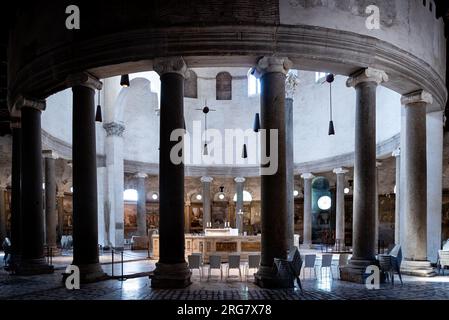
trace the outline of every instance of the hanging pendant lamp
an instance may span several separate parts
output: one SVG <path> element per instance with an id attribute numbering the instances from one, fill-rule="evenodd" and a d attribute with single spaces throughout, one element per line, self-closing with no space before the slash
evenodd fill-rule
<path id="1" fill-rule="evenodd" d="M 329 123 L 328 134 L 329 136 L 334 135 L 335 135 L 335 130 L 333 120 L 332 100 L 332 84 L 335 79 L 334 75 L 332 74 L 330 74 L 326 76 L 326 82 L 329 83 L 330 91 L 330 119 Z"/>
<path id="2" fill-rule="evenodd" d="M 101 103 L 100 99 L 101 99 L 100 91 L 98 89 L 98 104 L 96 110 L 95 121 L 98 122 L 102 122 L 102 118 Z"/>
<path id="3" fill-rule="evenodd" d="M 127 74 L 123 75 L 121 77 L 120 85 L 125 88 L 130 86 L 129 75 Z"/>
<path id="4" fill-rule="evenodd" d="M 242 158 L 244 159 L 248 158 L 247 149 L 247 147 L 245 143 L 243 146 L 242 154 Z"/>
<path id="5" fill-rule="evenodd" d="M 261 130 L 260 118 L 259 113 L 256 113 L 255 115 L 254 124 L 253 128 L 254 132 L 259 132 L 260 128 Z"/>

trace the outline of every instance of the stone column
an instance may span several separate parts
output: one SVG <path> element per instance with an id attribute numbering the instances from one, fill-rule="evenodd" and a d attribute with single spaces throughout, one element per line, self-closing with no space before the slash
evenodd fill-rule
<path id="1" fill-rule="evenodd" d="M 55 162 L 56 156 L 51 152 L 44 152 L 45 172 L 45 210 L 46 232 L 46 244 L 52 251 L 52 255 L 57 255 L 57 241 L 56 236 L 57 223 L 56 200 L 56 183 Z"/>
<path id="2" fill-rule="evenodd" d="M 209 228 L 208 227 L 208 225 L 212 223 L 211 214 L 211 201 L 210 186 L 213 179 L 212 177 L 203 177 L 201 178 L 202 186 L 202 190 L 203 212 L 203 229 Z"/>
<path id="3" fill-rule="evenodd" d="M 82 282 L 88 282 L 103 278 L 105 275 L 99 263 L 98 236 L 97 193 L 96 139 L 95 126 L 95 90 L 101 90 L 102 83 L 87 73 L 71 75 L 68 80 L 68 86 L 72 87 L 73 95 L 72 157 L 73 175 L 73 264 L 79 267 Z"/>
<path id="4" fill-rule="evenodd" d="M 159 180 L 160 204 L 159 243 L 160 258 L 153 275 L 151 283 L 152 288 L 182 288 L 191 284 L 190 279 L 191 273 L 185 260 L 184 213 L 184 162 L 180 159 L 171 159 L 171 149 L 183 146 L 183 141 L 171 141 L 171 135 L 176 130 L 181 135 L 184 131 L 183 102 L 184 80 L 188 72 L 186 64 L 181 57 L 175 58 L 163 58 L 154 60 L 154 70 L 160 75 L 161 81 L 160 141 Z"/>
<path id="5" fill-rule="evenodd" d="M 379 177 L 378 179 L 379 172 L 379 168 L 382 164 L 382 162 L 380 161 L 376 161 L 375 182 L 375 246 L 379 253 L 379 230 L 380 226 L 379 207 Z"/>
<path id="6" fill-rule="evenodd" d="M 428 112 L 426 116 L 427 154 L 427 257 L 430 262 L 436 263 L 438 258 L 438 252 L 441 248 L 442 242 L 442 206 L 443 172 L 443 111 L 437 111 L 433 112 Z"/>
<path id="7" fill-rule="evenodd" d="M 106 153 L 107 186 L 109 201 L 109 228 L 108 232 L 111 245 L 115 248 L 120 249 L 124 247 L 124 201 L 123 197 L 124 187 L 124 170 L 123 147 L 123 134 L 125 130 L 125 126 L 123 124 L 115 122 L 104 123 L 103 127 L 106 131 L 105 147 Z"/>
<path id="8" fill-rule="evenodd" d="M 287 90 L 289 86 L 286 84 L 287 88 L 286 89 L 285 112 L 286 118 L 285 122 L 286 124 L 286 156 L 287 194 L 288 224 L 287 229 L 289 230 L 288 235 L 292 237 L 288 239 L 290 249 L 294 247 L 294 152 L 293 148 L 294 144 L 293 129 L 293 100 L 294 92 Z"/>
<path id="9" fill-rule="evenodd" d="M 396 158 L 395 165 L 396 166 L 395 170 L 395 184 L 396 188 L 395 195 L 395 237 L 394 235 L 395 243 L 396 245 L 400 243 L 400 175 L 401 177 L 400 168 L 400 161 L 401 163 L 400 156 L 400 148 L 397 148 L 397 149 L 393 151 L 392 156 Z"/>
<path id="10" fill-rule="evenodd" d="M 261 165 L 261 224 L 262 228 L 261 251 L 261 266 L 256 275 L 256 284 L 263 287 L 285 288 L 294 286 L 292 279 L 281 278 L 273 272 L 273 266 L 274 258 L 286 259 L 290 249 L 291 229 L 289 225 L 288 194 L 293 190 L 288 191 L 287 172 L 287 149 L 294 146 L 287 145 L 287 134 L 285 92 L 286 75 L 292 63 L 288 58 L 280 57 L 264 57 L 259 60 L 254 72 L 261 80 L 261 135 L 266 137 L 262 141 L 261 156 L 262 160 L 269 154 L 265 151 L 270 150 L 271 162 Z M 276 145 L 271 135 L 272 129 L 277 131 L 277 150 L 273 148 L 272 144 Z M 277 171 L 274 167 L 277 160 Z"/>
<path id="11" fill-rule="evenodd" d="M 345 246 L 345 195 L 344 191 L 346 182 L 345 181 L 345 174 L 349 171 L 344 168 L 337 168 L 333 170 L 337 177 L 336 200 L 336 230 L 335 234 L 336 244 L 338 239 L 340 242 L 339 246 Z"/>
<path id="12" fill-rule="evenodd" d="M 22 155 L 22 182 L 21 186 L 22 198 L 22 229 L 21 233 L 22 237 L 22 258 L 17 273 L 27 275 L 53 273 L 53 267 L 48 265 L 45 260 L 44 243 L 44 225 L 43 202 L 42 185 L 43 181 L 42 166 L 41 118 L 41 113 L 45 108 L 45 101 L 32 101 L 24 99 L 21 104 L 22 128 L 22 147 L 21 151 Z"/>
<path id="13" fill-rule="evenodd" d="M 12 187 L 11 194 L 11 235 L 12 251 L 11 264 L 14 270 L 17 270 L 20 263 L 22 252 L 22 221 L 21 198 L 21 172 L 22 168 L 21 161 L 22 159 L 21 154 L 22 132 L 20 119 L 13 119 L 11 123 L 12 139 L 12 155 L 11 164 L 12 168 L 11 187 Z"/>
<path id="14" fill-rule="evenodd" d="M 315 176 L 311 173 L 305 173 L 300 176 L 304 181 L 304 204 L 303 227 L 303 242 L 302 244 L 304 248 L 311 248 L 312 242 L 312 185 L 312 181 Z"/>
<path id="15" fill-rule="evenodd" d="M 351 76 L 347 82 L 347 87 L 354 87 L 356 91 L 355 141 L 354 181 L 353 226 L 353 255 L 347 267 L 342 268 L 341 277 L 344 280 L 363 283 L 366 267 L 377 263 L 375 256 L 375 232 L 376 210 L 376 93 L 377 85 L 389 79 L 385 72 L 369 68 L 360 71 Z"/>
<path id="16" fill-rule="evenodd" d="M 6 224 L 7 218 L 6 220 L 5 196 L 6 186 L 2 185 L 0 185 L 0 241 L 4 242 L 3 241 L 7 236 L 7 231 Z"/>
<path id="17" fill-rule="evenodd" d="M 146 190 L 145 179 L 149 176 L 144 173 L 139 173 L 136 175 L 137 183 L 138 198 L 137 205 L 137 233 L 139 237 L 147 237 L 147 232 L 146 209 Z"/>
<path id="18" fill-rule="evenodd" d="M 244 203 L 243 199 L 244 183 L 246 179 L 242 177 L 236 177 L 234 180 L 236 184 L 236 191 L 237 197 L 235 207 L 235 223 L 236 229 L 238 229 L 239 234 L 243 234 L 243 217 Z"/>
<path id="19" fill-rule="evenodd" d="M 401 102 L 404 107 L 406 124 L 405 129 L 405 146 L 403 155 L 405 162 L 405 170 L 404 211 L 405 218 L 403 226 L 404 228 L 406 241 L 402 244 L 404 260 L 401 265 L 401 270 L 404 274 L 408 274 L 422 276 L 431 276 L 435 274 L 427 257 L 427 171 L 426 138 L 426 113 L 427 105 L 433 102 L 432 96 L 423 90 L 402 96 Z"/>
<path id="20" fill-rule="evenodd" d="M 58 225 L 57 229 L 58 237 L 58 241 L 61 241 L 61 239 L 64 234 L 64 198 L 65 196 L 64 191 L 58 191 L 57 196 L 57 215 Z"/>
<path id="21" fill-rule="evenodd" d="M 185 209 L 184 216 L 185 214 L 184 223 L 184 233 L 186 234 L 190 233 L 190 213 L 191 203 L 190 201 L 186 201 L 185 205 Z"/>

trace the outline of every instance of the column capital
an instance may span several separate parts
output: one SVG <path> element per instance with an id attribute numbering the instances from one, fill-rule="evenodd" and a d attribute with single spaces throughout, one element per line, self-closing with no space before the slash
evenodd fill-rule
<path id="1" fill-rule="evenodd" d="M 161 76 L 167 73 L 175 73 L 180 75 L 186 79 L 190 76 L 190 72 L 187 67 L 187 65 L 182 57 L 164 57 L 162 58 L 155 58 L 153 61 L 153 67 L 154 71 L 158 73 L 160 77 Z"/>
<path id="2" fill-rule="evenodd" d="M 114 122 L 109 122 L 111 123 L 107 123 L 103 124 L 103 127 L 106 131 L 108 137 L 111 136 L 123 137 L 123 134 L 125 130 L 125 126 L 121 124 Z"/>
<path id="3" fill-rule="evenodd" d="M 16 99 L 16 100 L 14 104 L 13 103 L 12 112 L 10 112 L 14 115 L 19 116 L 22 108 L 31 108 L 35 109 L 39 111 L 44 111 L 46 108 L 46 101 L 44 100 L 27 98 L 21 95 Z"/>
<path id="4" fill-rule="evenodd" d="M 55 160 L 59 158 L 59 156 L 52 150 L 43 150 L 42 153 L 43 158 L 54 159 L 55 159 Z"/>
<path id="5" fill-rule="evenodd" d="M 137 172 L 139 173 L 136 173 L 134 177 L 136 178 L 140 178 L 144 179 L 148 178 L 148 174 L 141 172 Z"/>
<path id="6" fill-rule="evenodd" d="M 71 87 L 80 86 L 84 86 L 92 89 L 93 90 L 101 90 L 103 85 L 102 82 L 97 79 L 97 78 L 86 72 L 81 72 L 83 73 L 72 74 L 67 77 L 66 82 L 67 86 Z"/>
<path id="7" fill-rule="evenodd" d="M 301 178 L 305 180 L 309 179 L 313 179 L 315 176 L 311 173 L 303 173 L 302 175 L 301 173 Z"/>
<path id="8" fill-rule="evenodd" d="M 255 77 L 259 78 L 268 73 L 282 73 L 286 75 L 292 66 L 292 62 L 286 57 L 265 56 L 259 59 L 256 65 L 251 72 Z"/>
<path id="9" fill-rule="evenodd" d="M 333 173 L 338 174 L 336 175 L 341 174 L 345 174 L 349 172 L 350 171 L 345 168 L 341 167 L 339 168 L 335 168 L 333 171 Z"/>
<path id="10" fill-rule="evenodd" d="M 401 98 L 401 104 L 404 105 L 410 105 L 420 103 L 432 104 L 433 102 L 433 96 L 428 92 L 424 90 L 420 90 L 404 95 Z"/>
<path id="11" fill-rule="evenodd" d="M 234 177 L 234 181 L 237 183 L 243 183 L 247 180 L 243 177 L 236 177 L 235 179 Z"/>
<path id="12" fill-rule="evenodd" d="M 401 152 L 400 149 L 400 147 L 399 147 L 393 151 L 392 154 L 393 157 L 399 157 Z"/>
<path id="13" fill-rule="evenodd" d="M 388 76 L 384 71 L 372 68 L 366 68 L 358 71 L 353 74 L 348 78 L 347 83 L 346 82 L 347 87 L 355 87 L 359 84 L 365 82 L 374 82 L 378 85 L 389 80 Z"/>
<path id="14" fill-rule="evenodd" d="M 201 177 L 200 181 L 204 183 L 211 183 L 213 180 L 213 178 L 208 176 L 203 176 L 205 177 Z"/>

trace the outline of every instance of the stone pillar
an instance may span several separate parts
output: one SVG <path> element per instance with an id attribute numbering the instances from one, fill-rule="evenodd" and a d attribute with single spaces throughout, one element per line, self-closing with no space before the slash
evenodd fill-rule
<path id="1" fill-rule="evenodd" d="M 23 139 L 21 152 L 22 154 L 22 182 L 21 186 L 22 198 L 22 258 L 16 274 L 31 275 L 49 273 L 53 273 L 53 267 L 46 263 L 44 248 L 44 225 L 43 202 L 42 185 L 43 181 L 42 166 L 41 116 L 41 112 L 45 109 L 45 101 L 31 101 L 24 99 L 21 104 L 22 130 Z"/>
<path id="2" fill-rule="evenodd" d="M 376 90 L 378 85 L 383 82 L 388 80 L 388 76 L 382 71 L 368 68 L 360 71 L 351 76 L 347 82 L 347 87 L 354 87 L 356 91 L 355 141 L 354 183 L 353 224 L 353 255 L 348 265 L 342 269 L 341 278 L 348 281 L 363 283 L 366 267 L 377 263 L 375 256 L 376 185 Z"/>
<path id="3" fill-rule="evenodd" d="M 21 152 L 22 134 L 21 123 L 19 119 L 13 119 L 11 123 L 12 139 L 12 155 L 11 164 L 12 168 L 11 187 L 12 187 L 11 194 L 11 235 L 12 251 L 11 264 L 14 270 L 16 271 L 20 263 L 22 252 L 22 221 L 21 198 L 21 159 L 22 161 Z"/>
<path id="4" fill-rule="evenodd" d="M 190 233 L 190 213 L 191 203 L 190 201 L 186 201 L 185 205 L 185 209 L 184 216 L 185 214 L 184 223 L 184 233 L 186 234 Z"/>
<path id="5" fill-rule="evenodd" d="M 396 245 L 400 243 L 400 180 L 401 172 L 400 167 L 401 169 L 400 161 L 401 163 L 400 156 L 400 148 L 397 148 L 397 149 L 393 151 L 392 156 L 395 157 L 395 167 L 396 165 L 395 172 L 395 184 L 396 188 L 395 195 L 395 231 L 394 240 Z"/>
<path id="6" fill-rule="evenodd" d="M 211 201 L 210 186 L 213 179 L 212 177 L 203 177 L 201 178 L 202 186 L 202 191 L 203 213 L 203 229 L 209 228 L 207 227 L 212 224 L 211 211 Z"/>
<path id="7" fill-rule="evenodd" d="M 438 258 L 438 252 L 441 248 L 442 242 L 442 211 L 443 167 L 443 111 L 429 112 L 426 116 L 427 144 L 427 257 L 430 262 L 436 263 Z"/>
<path id="8" fill-rule="evenodd" d="M 147 237 L 147 231 L 146 208 L 146 190 L 145 179 L 149 176 L 144 173 L 139 173 L 136 175 L 137 183 L 138 198 L 137 205 L 137 235 L 140 237 Z"/>
<path id="9" fill-rule="evenodd" d="M 379 173 L 379 168 L 382 164 L 382 162 L 380 161 L 376 161 L 375 182 L 375 249 L 376 247 L 379 253 L 380 248 L 379 247 L 379 230 L 380 226 L 379 207 L 379 177 L 378 179 Z"/>
<path id="10" fill-rule="evenodd" d="M 243 217 L 244 203 L 243 199 L 244 183 L 246 179 L 242 177 L 236 177 L 234 180 L 236 184 L 236 193 L 237 197 L 235 207 L 235 228 L 238 229 L 239 234 L 243 234 Z"/>
<path id="11" fill-rule="evenodd" d="M 86 73 L 69 76 L 68 86 L 72 87 L 73 95 L 72 157 L 73 175 L 73 264 L 79 267 L 82 282 L 89 282 L 104 278 L 105 274 L 99 263 L 97 200 L 97 181 L 95 117 L 95 90 L 101 90 L 102 83 Z"/>
<path id="12" fill-rule="evenodd" d="M 293 131 L 293 98 L 292 100 L 293 93 L 288 94 L 286 91 L 285 109 L 286 121 L 285 119 L 286 127 L 286 159 L 287 193 L 287 207 L 288 211 L 287 228 L 289 230 L 287 234 L 290 238 L 288 239 L 289 247 L 292 248 L 294 247 L 294 152 L 293 148 L 294 144 Z"/>
<path id="13" fill-rule="evenodd" d="M 111 245 L 115 248 L 120 249 L 124 247 L 124 201 L 123 197 L 124 187 L 124 171 L 123 148 L 123 134 L 125 130 L 125 126 L 123 124 L 115 122 L 104 123 L 103 127 L 106 131 L 105 147 L 106 153 L 107 186 L 109 201 L 109 228 L 108 232 Z"/>
<path id="14" fill-rule="evenodd" d="M 288 58 L 278 57 L 264 57 L 259 60 L 254 72 L 261 80 L 261 134 L 266 137 L 261 149 L 262 160 L 267 156 L 266 150 L 272 149 L 271 130 L 277 130 L 277 150 L 271 151 L 270 158 L 275 157 L 278 163 L 277 170 L 273 170 L 274 161 L 261 165 L 261 225 L 262 229 L 261 250 L 261 266 L 256 275 L 256 284 L 262 287 L 285 288 L 294 286 L 292 279 L 281 278 L 273 272 L 273 266 L 274 258 L 286 259 L 290 249 L 291 229 L 289 225 L 288 192 L 294 192 L 288 190 L 287 173 L 287 148 L 293 147 L 287 144 L 287 134 L 285 92 L 286 75 L 292 63 Z"/>
<path id="15" fill-rule="evenodd" d="M 336 245 L 338 240 L 340 241 L 339 245 L 345 247 L 345 195 L 344 191 L 346 182 L 345 181 L 345 174 L 349 171 L 343 168 L 337 168 L 333 170 L 337 177 L 336 200 L 336 229 L 335 233 Z"/>
<path id="16" fill-rule="evenodd" d="M 7 236 L 7 230 L 6 226 L 7 218 L 6 220 L 5 196 L 6 186 L 2 185 L 0 185 L 0 241 L 3 242 L 3 241 Z"/>
<path id="17" fill-rule="evenodd" d="M 311 248 L 312 244 L 312 185 L 312 181 L 315 176 L 311 173 L 305 173 L 300 176 L 304 181 L 304 199 L 303 232 L 303 241 L 302 246 L 305 248 Z"/>
<path id="18" fill-rule="evenodd" d="M 65 196 L 64 191 L 58 191 L 57 196 L 57 218 L 58 224 L 57 231 L 58 241 L 60 242 L 64 233 L 64 198 Z"/>
<path id="19" fill-rule="evenodd" d="M 403 194 L 404 198 L 404 229 L 406 242 L 402 243 L 404 260 L 401 265 L 401 270 L 404 274 L 408 274 L 420 276 L 430 276 L 435 275 L 430 263 L 427 259 L 427 179 L 426 130 L 426 113 L 427 105 L 432 103 L 433 100 L 431 95 L 423 90 L 402 96 L 401 102 L 404 107 L 406 124 L 405 129 L 405 147 L 403 155 L 405 162 L 405 189 Z"/>
<path id="20" fill-rule="evenodd" d="M 163 58 L 154 60 L 154 70 L 160 75 L 161 83 L 160 139 L 159 181 L 160 203 L 159 246 L 160 258 L 153 275 L 151 283 L 152 288 L 182 288 L 191 284 L 190 279 L 191 273 L 185 260 L 184 213 L 184 162 L 170 157 L 172 149 L 183 145 L 183 141 L 171 141 L 172 131 L 184 132 L 183 102 L 184 80 L 188 72 L 186 64 L 181 57 L 174 58 Z"/>
<path id="21" fill-rule="evenodd" d="M 56 188 L 55 155 L 51 152 L 44 152 L 45 172 L 45 210 L 46 232 L 46 243 L 47 247 L 51 249 L 53 255 L 57 255 L 57 237 L 56 233 L 57 225 L 56 198 Z"/>

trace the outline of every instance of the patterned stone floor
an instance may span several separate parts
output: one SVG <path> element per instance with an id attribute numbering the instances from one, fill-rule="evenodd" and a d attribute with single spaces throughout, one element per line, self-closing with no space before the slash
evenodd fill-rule
<path id="1" fill-rule="evenodd" d="M 0 274 L 0 300 L 449 300 L 449 276 L 443 276 L 426 279 L 405 276 L 403 286 L 398 283 L 394 286 L 390 284 L 381 285 L 380 290 L 368 290 L 362 285 L 333 280 L 329 274 L 318 275 L 318 279 L 307 278 L 302 280 L 304 293 L 297 288 L 289 290 L 271 290 L 261 289 L 249 281 L 241 281 L 236 277 L 232 277 L 228 280 L 221 280 L 216 275 L 207 282 L 205 278 L 201 281 L 196 271 L 192 278 L 193 284 L 188 288 L 180 290 L 155 290 L 151 288 L 150 280 L 147 276 L 129 279 L 125 281 L 109 280 L 90 284 L 82 285 L 80 290 L 70 291 L 63 286 L 61 274 L 63 270 L 57 270 L 53 275 L 34 276 L 28 277 L 12 276 L 2 270 Z M 146 260 L 125 263 L 125 274 L 148 272 L 154 269 L 154 261 Z M 110 264 L 104 264 L 103 268 L 110 274 Z"/>

